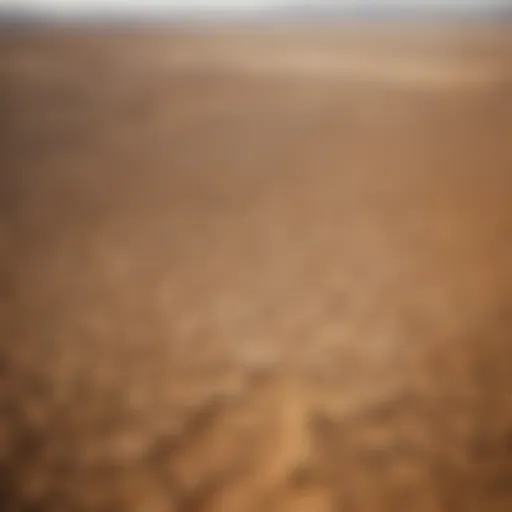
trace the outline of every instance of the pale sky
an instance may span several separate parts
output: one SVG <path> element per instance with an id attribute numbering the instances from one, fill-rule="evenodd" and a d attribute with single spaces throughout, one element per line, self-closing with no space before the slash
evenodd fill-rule
<path id="1" fill-rule="evenodd" d="M 11 7 L 34 8 L 38 10 L 61 11 L 66 12 L 109 9 L 120 10 L 165 8 L 167 10 L 183 11 L 252 10 L 266 9 L 276 7 L 313 6 L 317 5 L 332 6 L 352 6 L 356 5 L 371 6 L 391 6 L 412 7 L 416 6 L 431 7 L 467 7 L 491 8 L 495 6 L 501 6 L 512 4 L 512 0 L 360 0 L 246 0 L 0 0 L 0 7 Z"/>
<path id="2" fill-rule="evenodd" d="M 146 8 L 162 7 L 181 10 L 186 9 L 211 9 L 224 8 L 228 9 L 232 8 L 236 9 L 241 8 L 257 9 L 290 4 L 294 0 L 183 0 L 0 0 L 0 5 L 7 5 L 14 6 L 19 5 L 41 7 L 47 7 L 69 9 L 87 7 L 93 8 L 110 6 L 120 8 L 127 8 L 134 7 L 141 8 L 148 7 Z"/>

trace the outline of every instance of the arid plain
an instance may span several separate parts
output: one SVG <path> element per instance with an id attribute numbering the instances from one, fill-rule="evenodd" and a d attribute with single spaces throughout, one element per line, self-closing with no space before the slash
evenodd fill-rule
<path id="1" fill-rule="evenodd" d="M 512 510 L 512 40 L 508 27 L 395 25 L 317 28 L 106 29 L 78 27 L 3 32 L 0 36 L 0 498 L 2 511 L 227 512 L 502 512 Z"/>

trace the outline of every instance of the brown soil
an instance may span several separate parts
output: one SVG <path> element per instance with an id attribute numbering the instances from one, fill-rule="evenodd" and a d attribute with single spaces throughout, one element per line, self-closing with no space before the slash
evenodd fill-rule
<path id="1" fill-rule="evenodd" d="M 0 374 L 0 502 L 2 511 L 237 512 L 453 512 L 512 511 L 512 37 L 496 29 L 365 30 L 340 32 L 291 31 L 185 34 L 58 31 L 0 35 Z"/>

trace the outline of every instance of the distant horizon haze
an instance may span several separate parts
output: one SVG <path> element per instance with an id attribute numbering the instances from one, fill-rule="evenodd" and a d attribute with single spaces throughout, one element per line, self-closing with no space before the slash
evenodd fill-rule
<path id="1" fill-rule="evenodd" d="M 415 12 L 420 13 L 439 12 L 483 15 L 512 10 L 512 1 L 506 0 L 411 0 L 407 1 L 393 0 L 334 0 L 328 1 L 278 0 L 150 0 L 143 2 L 139 0 L 0 0 L 0 13 L 6 13 L 63 17 L 78 17 L 92 15 L 121 15 L 150 15 L 162 14 L 179 17 L 194 17 L 255 16 L 276 13 L 280 15 L 300 16 L 327 13 L 340 14 L 356 12 L 372 13 Z"/>

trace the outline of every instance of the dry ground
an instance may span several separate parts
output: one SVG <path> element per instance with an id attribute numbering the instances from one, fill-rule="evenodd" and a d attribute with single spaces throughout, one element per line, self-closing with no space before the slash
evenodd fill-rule
<path id="1" fill-rule="evenodd" d="M 490 28 L 365 28 L 340 31 L 291 30 L 185 33 L 67 30 L 0 35 L 0 406 L 0 498 L 2 511 L 237 512 L 455 512 L 512 511 L 512 36 Z"/>

